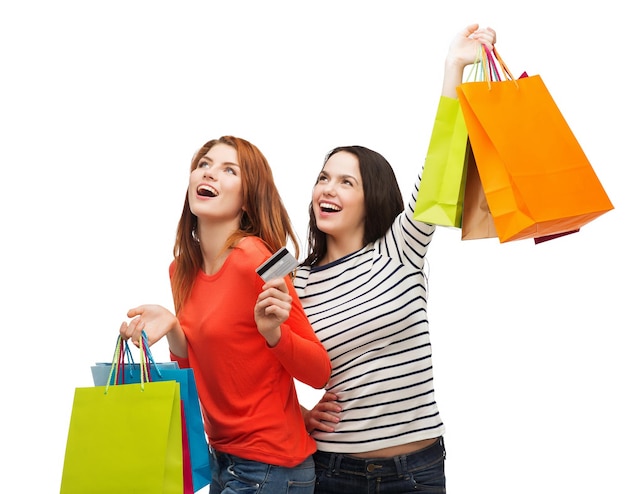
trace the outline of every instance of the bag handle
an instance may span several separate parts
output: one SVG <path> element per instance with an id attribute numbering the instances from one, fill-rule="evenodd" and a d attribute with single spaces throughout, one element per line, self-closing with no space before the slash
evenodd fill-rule
<path id="1" fill-rule="evenodd" d="M 502 80 L 497 64 L 494 57 L 489 49 L 484 45 L 478 45 L 475 60 L 465 82 L 487 81 L 490 88 L 490 82 Z"/>
<path id="2" fill-rule="evenodd" d="M 485 45 L 482 45 L 482 53 L 487 65 L 489 74 L 488 81 L 501 81 L 502 79 L 493 55 L 492 55 L 491 51 L 486 48 Z"/>
<path id="3" fill-rule="evenodd" d="M 132 377 L 132 365 L 134 365 L 134 360 L 127 341 L 123 341 L 122 344 L 123 350 L 121 349 L 117 357 L 118 365 L 116 371 L 115 384 L 120 384 L 120 377 L 122 382 L 124 385 L 124 375 L 125 359 L 126 357 L 131 365 L 129 369 Z"/>
<path id="4" fill-rule="evenodd" d="M 485 66 L 482 61 L 483 60 L 482 53 L 482 45 L 479 45 L 476 54 L 475 59 L 469 72 L 464 82 L 476 82 L 485 80 Z"/>
<path id="5" fill-rule="evenodd" d="M 123 344 L 124 349 L 123 354 L 121 354 L 120 364 L 118 367 L 116 375 L 115 384 L 120 384 L 120 379 L 122 384 L 124 384 L 124 380 L 126 364 L 125 359 L 129 365 L 128 367 L 128 371 L 131 377 L 133 377 L 133 368 L 135 363 L 130 348 L 130 346 L 126 340 Z M 142 339 L 145 340 L 145 346 L 144 350 L 146 354 L 147 360 L 149 365 L 147 366 L 148 374 L 148 380 L 152 381 L 151 367 L 153 367 L 160 379 L 162 376 L 161 369 L 160 369 L 153 356 L 147 343 L 147 336 L 144 330 L 142 332 Z"/>
<path id="6" fill-rule="evenodd" d="M 110 372 L 105 390 L 106 395 L 115 375 L 114 385 L 118 385 L 120 380 L 120 372 L 123 385 L 124 377 L 125 356 L 128 356 L 129 360 L 134 363 L 128 342 L 118 335 L 117 339 Z M 139 361 L 141 390 L 144 391 L 144 384 L 151 381 L 149 366 L 149 361 L 153 358 L 148 345 L 148 341 L 146 333 L 142 331 L 141 343 L 139 347 L 140 357 Z"/>
<path id="7" fill-rule="evenodd" d="M 113 377 L 115 375 L 117 381 L 120 363 L 123 358 L 123 354 L 122 349 L 123 341 L 120 334 L 118 336 L 114 352 L 111 368 L 105 389 L 104 394 L 107 394 L 110 385 Z"/>
<path id="8" fill-rule="evenodd" d="M 150 372 L 149 367 L 149 362 L 146 353 L 146 349 L 148 348 L 147 341 L 147 336 L 143 330 L 142 335 L 139 350 L 140 348 L 140 376 L 141 386 L 143 391 L 144 382 L 150 382 L 151 380 Z"/>
<path id="9" fill-rule="evenodd" d="M 509 80 L 511 80 L 516 81 L 515 77 L 513 77 L 512 73 L 499 54 L 494 45 L 492 52 L 501 67 Z"/>
<path id="10" fill-rule="evenodd" d="M 142 343 L 146 357 L 147 357 L 148 363 L 151 364 L 159 377 L 162 377 L 161 371 L 155 360 L 148 344 L 148 338 L 146 333 L 142 330 Z M 148 372 L 151 378 L 150 365 L 148 365 Z"/>
<path id="11" fill-rule="evenodd" d="M 489 71 L 490 77 L 487 78 L 489 90 L 491 87 L 490 83 L 496 81 L 509 80 L 514 82 L 516 88 L 519 88 L 518 84 L 508 67 L 494 46 L 492 50 L 487 49 L 485 45 L 481 45 L 483 54 L 487 64 L 490 68 Z M 498 69 L 498 65 L 501 67 L 504 78 L 501 77 Z"/>

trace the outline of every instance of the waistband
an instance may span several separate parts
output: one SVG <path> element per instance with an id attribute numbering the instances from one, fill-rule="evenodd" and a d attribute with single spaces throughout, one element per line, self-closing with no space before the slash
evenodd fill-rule
<path id="1" fill-rule="evenodd" d="M 423 449 L 413 453 L 386 458 L 359 458 L 346 454 L 317 451 L 313 456 L 317 467 L 327 469 L 332 472 L 344 472 L 356 475 L 369 476 L 400 475 L 405 472 L 418 470 L 429 466 L 446 458 L 443 436 L 437 441 Z"/>

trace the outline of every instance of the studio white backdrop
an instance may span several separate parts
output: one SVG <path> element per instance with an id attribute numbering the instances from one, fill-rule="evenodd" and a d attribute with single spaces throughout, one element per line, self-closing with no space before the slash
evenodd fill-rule
<path id="1" fill-rule="evenodd" d="M 616 207 L 572 236 L 537 245 L 530 240 L 501 244 L 496 240 L 461 241 L 459 230 L 439 228 L 429 251 L 430 316 L 437 397 L 446 427 L 448 491 L 452 493 L 626 492 L 623 477 L 626 407 L 624 397 L 624 165 L 623 26 L 615 2 L 476 1 L 472 2 L 369 1 L 267 2 L 167 1 L 51 2 L 25 0 L 0 5 L 0 125 L 0 179 L 4 385 L 0 426 L 4 458 L 0 466 L 1 492 L 58 492 L 74 388 L 91 385 L 90 364 L 110 359 L 119 326 L 129 308 L 145 302 L 172 306 L 167 270 L 193 152 L 208 139 L 231 133 L 255 142 L 269 159 L 284 200 L 304 245 L 310 192 L 326 152 L 338 145 L 362 144 L 383 153 L 393 165 L 406 197 L 424 160 L 441 86 L 444 58 L 453 35 L 473 21 L 497 29 L 499 51 L 513 73 L 541 74 Z M 318 395 L 299 385 L 302 402 L 311 406 Z M 152 348 L 158 360 L 169 358 L 165 340 Z"/>

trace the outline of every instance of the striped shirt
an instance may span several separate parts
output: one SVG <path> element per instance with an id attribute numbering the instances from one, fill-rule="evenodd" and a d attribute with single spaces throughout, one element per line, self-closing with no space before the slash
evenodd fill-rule
<path id="1" fill-rule="evenodd" d="M 413 207 L 418 189 L 419 178 L 407 209 L 399 215 L 384 237 L 349 255 L 321 267 L 299 266 L 294 285 L 307 315 L 317 335 L 329 353 L 332 365 L 332 374 L 326 389 L 337 394 L 342 408 L 341 419 L 332 433 L 313 431 L 319 450 L 340 453 L 355 453 L 375 450 L 440 436 L 445 432 L 435 400 L 427 310 L 427 282 L 424 272 L 425 257 L 435 226 L 413 220 Z"/>

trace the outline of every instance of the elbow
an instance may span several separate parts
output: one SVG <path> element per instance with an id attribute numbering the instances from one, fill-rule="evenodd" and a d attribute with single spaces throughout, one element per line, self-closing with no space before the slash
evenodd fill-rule
<path id="1" fill-rule="evenodd" d="M 323 373 L 320 373 L 320 378 L 319 380 L 315 379 L 318 381 L 310 385 L 316 389 L 324 389 L 328 383 L 330 379 L 331 373 L 332 368 L 331 367 L 330 361 L 328 361 L 328 363 Z"/>

